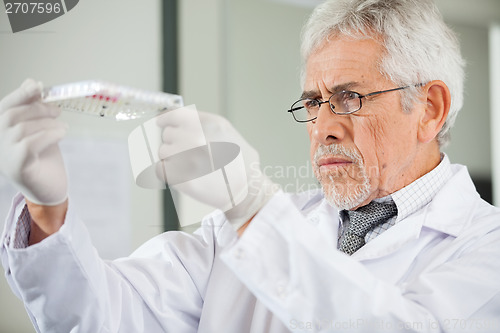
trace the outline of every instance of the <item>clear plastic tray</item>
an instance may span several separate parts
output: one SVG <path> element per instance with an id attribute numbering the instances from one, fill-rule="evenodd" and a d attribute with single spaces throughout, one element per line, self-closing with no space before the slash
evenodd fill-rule
<path id="1" fill-rule="evenodd" d="M 43 90 L 42 97 L 43 102 L 57 105 L 65 110 L 104 117 L 114 118 L 119 121 L 135 119 L 147 116 L 154 116 L 161 112 L 178 108 L 183 106 L 183 101 L 181 96 L 162 92 L 155 92 L 142 90 L 123 86 L 107 82 L 99 81 L 84 81 L 48 87 Z"/>

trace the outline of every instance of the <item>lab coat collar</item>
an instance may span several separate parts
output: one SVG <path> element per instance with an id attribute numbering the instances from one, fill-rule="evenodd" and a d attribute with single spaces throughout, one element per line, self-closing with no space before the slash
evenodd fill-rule
<path id="1" fill-rule="evenodd" d="M 474 208 L 478 203 L 478 199 L 480 198 L 465 166 L 459 165 L 452 165 L 452 170 L 454 175 L 446 185 L 439 191 L 434 199 L 427 207 L 427 217 L 424 221 L 424 226 L 453 236 L 458 236 L 464 228 L 468 226 L 471 221 Z"/>
<path id="2" fill-rule="evenodd" d="M 365 260 L 378 258 L 395 252 L 411 241 L 419 238 L 421 232 L 423 227 L 435 230 L 442 233 L 456 237 L 471 221 L 471 216 L 474 211 L 474 206 L 477 205 L 479 196 L 465 166 L 457 165 L 452 165 L 453 176 L 443 187 L 437 194 L 431 202 L 418 211 L 410 215 L 368 243 L 351 256 L 359 260 Z"/>

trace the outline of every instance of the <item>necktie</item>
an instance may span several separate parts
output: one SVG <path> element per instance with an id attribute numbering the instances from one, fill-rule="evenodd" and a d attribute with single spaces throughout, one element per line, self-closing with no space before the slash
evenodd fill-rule
<path id="1" fill-rule="evenodd" d="M 373 201 L 367 205 L 352 211 L 346 211 L 349 217 L 350 221 L 349 225 L 344 235 L 343 235 L 339 249 L 349 255 L 351 255 L 365 244 L 365 237 L 367 233 L 378 225 L 386 221 L 397 214 L 397 208 L 394 202 L 391 200 L 390 202 L 382 203 L 375 202 Z"/>

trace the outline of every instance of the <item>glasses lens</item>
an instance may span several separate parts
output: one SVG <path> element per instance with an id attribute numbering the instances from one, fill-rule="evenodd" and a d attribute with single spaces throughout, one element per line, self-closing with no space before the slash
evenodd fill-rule
<path id="1" fill-rule="evenodd" d="M 358 93 L 350 91 L 342 91 L 331 96 L 330 100 L 330 104 L 333 105 L 333 109 L 335 113 L 340 114 L 348 114 L 357 111 L 361 108 L 361 101 L 360 96 Z"/>
<path id="2" fill-rule="evenodd" d="M 317 117 L 317 114 L 319 106 L 319 101 L 312 99 L 301 99 L 293 104 L 291 108 L 292 113 L 296 121 L 301 122 L 305 122 L 313 119 Z"/>

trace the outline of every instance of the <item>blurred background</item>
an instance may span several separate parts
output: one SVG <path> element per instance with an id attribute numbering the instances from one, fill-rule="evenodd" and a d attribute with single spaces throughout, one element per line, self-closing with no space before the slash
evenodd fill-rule
<path id="1" fill-rule="evenodd" d="M 0 13 L 0 93 L 2 97 L 17 87 L 28 77 L 42 81 L 46 86 L 90 79 L 100 79 L 147 90 L 161 90 L 182 95 L 186 105 L 196 104 L 196 109 L 225 115 L 260 153 L 264 172 L 290 193 L 316 187 L 308 159 L 308 140 L 304 126 L 294 122 L 286 110 L 301 93 L 299 82 L 300 63 L 299 52 L 299 34 L 303 24 L 312 10 L 311 5 L 322 1 L 302 0 L 186 0 L 180 1 L 84 0 L 63 16 L 35 28 L 13 34 L 4 10 Z M 177 229 L 177 218 L 192 220 L 191 229 L 207 209 L 187 200 L 176 211 L 172 206 L 169 192 L 141 189 L 135 185 L 130 171 L 127 144 L 128 133 L 144 120 L 121 122 L 64 112 L 63 117 L 70 125 L 68 136 L 61 144 L 69 172 L 71 202 L 89 228 L 96 247 L 104 258 L 109 259 L 127 255 L 146 240 L 167 229 Z M 465 104 L 452 132 L 452 143 L 446 150 L 453 162 L 467 165 L 482 196 L 490 202 L 500 203 L 500 153 L 498 128 L 500 119 L 500 0 L 436 0 L 445 18 L 460 36 L 464 57 L 468 61 Z M 0 278 L 0 333 L 34 332 L 21 302 L 11 292 L 4 278 Z M 15 191 L 0 177 L 0 227 L 2 227 Z"/>

